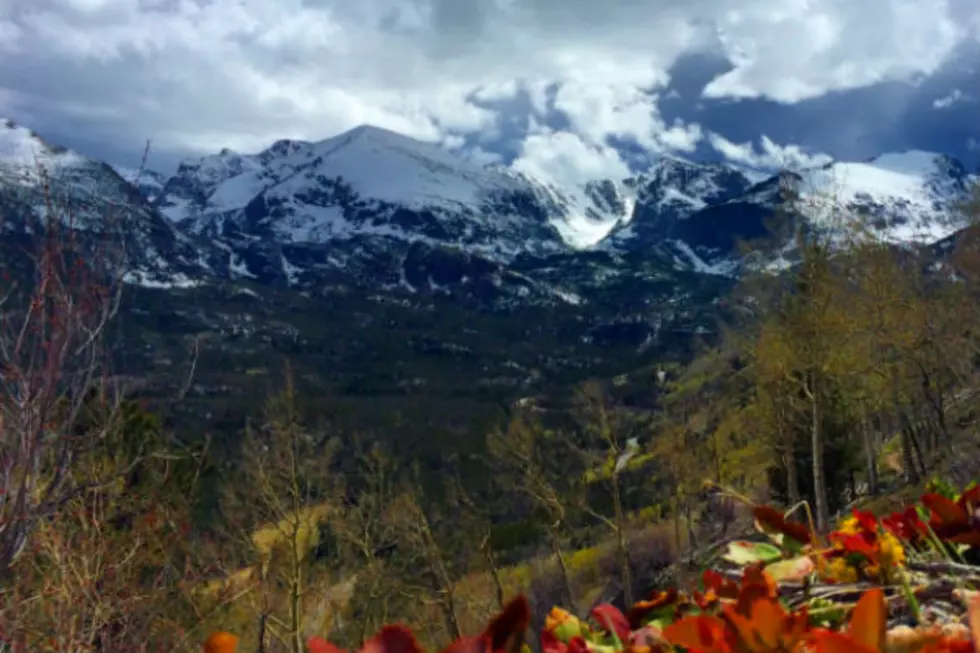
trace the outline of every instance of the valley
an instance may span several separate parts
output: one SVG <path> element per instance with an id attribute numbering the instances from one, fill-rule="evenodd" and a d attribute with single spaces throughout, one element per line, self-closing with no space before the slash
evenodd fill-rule
<path id="1" fill-rule="evenodd" d="M 716 163 L 698 163 L 668 156 L 630 179 L 600 179 L 577 188 L 563 188 L 499 166 L 476 166 L 438 147 L 367 125 L 319 143 L 281 140 L 255 155 L 227 151 L 182 163 L 173 175 L 121 170 L 47 143 L 28 129 L 6 121 L 0 129 L 0 199 L 6 239 L 26 238 L 43 218 L 43 191 L 70 214 L 73 228 L 93 239 L 109 237 L 125 244 L 126 288 L 113 364 L 181 430 L 212 433 L 232 446 L 258 402 L 278 385 L 288 360 L 308 401 L 344 429 L 383 436 L 409 424 L 439 437 L 397 438 L 422 458 L 438 457 L 499 420 L 519 398 L 560 399 L 584 379 L 620 377 L 622 394 L 638 405 L 650 405 L 658 391 L 648 370 L 659 364 L 686 361 L 701 341 L 710 340 L 726 310 L 725 298 L 746 265 L 792 265 L 793 241 L 771 238 L 748 259 L 740 244 L 769 236 L 780 190 L 779 173 Z M 912 152 L 794 172 L 807 218 L 818 228 L 833 228 L 828 197 L 858 216 L 879 236 L 901 245 L 932 244 L 960 229 L 956 210 L 972 177 L 949 157 Z M 39 182 L 37 166 L 45 168 L 49 186 Z"/>

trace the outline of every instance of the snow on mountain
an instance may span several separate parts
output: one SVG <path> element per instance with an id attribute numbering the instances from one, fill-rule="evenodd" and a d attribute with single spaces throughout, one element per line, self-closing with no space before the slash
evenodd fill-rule
<path id="1" fill-rule="evenodd" d="M 284 243 L 323 243 L 354 238 L 372 237 L 450 245 L 500 260 L 508 260 L 524 252 L 548 253 L 593 244 L 632 209 L 609 183 L 589 189 L 559 189 L 512 170 L 466 162 L 438 146 L 375 127 L 363 126 L 321 142 L 281 141 L 259 154 L 243 155 L 227 151 L 179 166 L 177 174 L 167 182 L 156 204 L 167 217 L 193 231 L 213 237 L 262 238 Z"/>
<path id="2" fill-rule="evenodd" d="M 95 232 L 113 210 L 127 214 L 129 236 L 145 273 L 140 284 L 169 283 L 167 275 L 216 276 L 312 288 L 345 284 L 352 279 L 382 287 L 445 287 L 476 282 L 482 288 L 499 287 L 513 262 L 539 273 L 553 265 L 536 266 L 528 257 L 557 261 L 566 268 L 576 256 L 599 255 L 589 275 L 603 265 L 632 265 L 643 259 L 645 275 L 657 275 L 656 269 L 728 276 L 738 273 L 742 258 L 738 242 L 768 235 L 768 221 L 780 199 L 779 178 L 725 163 L 701 163 L 663 155 L 645 172 L 624 180 L 596 180 L 577 187 L 562 187 L 504 166 L 482 166 L 463 160 L 438 146 L 367 125 L 322 141 L 280 140 L 255 155 L 226 150 L 182 163 L 171 177 L 116 168 L 47 144 L 26 128 L 0 121 L 0 199 L 37 209 L 43 202 L 24 193 L 38 180 L 30 175 L 39 161 L 58 178 L 60 189 L 82 204 L 82 216 Z M 837 162 L 798 174 L 804 215 L 815 224 L 832 224 L 836 212 L 859 217 L 870 229 L 893 241 L 936 241 L 958 228 L 955 206 L 972 178 L 955 159 L 916 151 L 884 155 L 865 162 Z M 551 272 L 545 293 L 561 295 Z M 791 260 L 790 241 L 774 255 Z M 525 280 L 521 293 L 534 285 Z"/>
<path id="3" fill-rule="evenodd" d="M 946 237 L 963 226 L 956 203 L 963 198 L 972 177 L 958 161 L 941 154 L 913 150 L 901 153 L 889 153 L 864 162 L 835 162 L 817 169 L 805 171 L 800 188 L 803 201 L 809 214 L 818 221 L 831 219 L 842 210 L 846 214 L 855 214 L 884 238 L 892 242 L 934 242 Z"/>
<path id="4" fill-rule="evenodd" d="M 142 195 L 149 201 L 151 201 L 160 194 L 167 179 L 167 175 L 148 169 L 135 169 L 118 166 L 112 166 L 116 173 L 122 178 L 139 189 Z"/>
<path id="5" fill-rule="evenodd" d="M 85 158 L 69 150 L 47 144 L 38 135 L 28 128 L 18 125 L 11 120 L 0 117 L 0 175 L 7 180 L 27 184 L 37 184 L 40 180 L 38 170 L 40 165 L 51 173 L 63 168 L 81 164 Z"/>
<path id="6" fill-rule="evenodd" d="M 165 221 L 146 201 L 138 189 L 107 164 L 90 159 L 70 150 L 46 143 L 32 131 L 7 120 L 0 120 L 0 208 L 4 231 L 9 234 L 33 235 L 44 230 L 51 205 L 62 222 L 69 221 L 83 239 L 91 238 L 93 243 L 101 242 L 102 236 L 110 234 L 126 255 L 124 279 L 133 284 L 158 287 L 189 284 L 202 272 L 197 247 Z"/>
<path id="7" fill-rule="evenodd" d="M 742 256 L 738 243 L 771 236 L 767 222 L 782 199 L 779 175 L 762 180 L 746 171 L 724 164 L 698 164 L 667 157 L 657 162 L 650 171 L 628 182 L 638 191 L 633 217 L 616 228 L 598 247 L 619 252 L 642 250 L 656 244 L 669 246 L 676 252 L 678 265 L 688 265 L 694 271 L 726 275 L 737 274 Z M 800 194 L 799 210 L 810 223 L 843 233 L 846 226 L 856 220 L 869 232 L 887 241 L 897 243 L 928 243 L 940 240 L 963 226 L 957 207 L 972 179 L 961 164 L 951 158 L 931 153 L 914 151 L 883 155 L 866 162 L 836 162 L 793 175 Z M 784 261 L 792 260 L 791 240 L 772 254 Z"/>
<path id="8" fill-rule="evenodd" d="M 626 180 L 625 184 L 631 189 L 633 210 L 598 246 L 603 249 L 624 250 L 646 247 L 650 243 L 673 238 L 680 222 L 709 206 L 722 203 L 743 194 L 752 186 L 752 182 L 745 172 L 727 164 L 698 164 L 678 157 L 664 156 L 655 162 L 647 172 Z"/>

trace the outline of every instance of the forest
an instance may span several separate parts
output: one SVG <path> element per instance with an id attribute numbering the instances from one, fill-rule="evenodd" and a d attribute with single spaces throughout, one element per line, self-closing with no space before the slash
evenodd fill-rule
<path id="1" fill-rule="evenodd" d="M 447 646 L 517 653 L 526 645 L 546 653 L 593 650 L 820 651 L 885 651 L 884 613 L 898 595 L 921 618 L 919 589 L 936 587 L 934 580 L 911 583 L 912 574 L 959 569 L 957 592 L 975 592 L 980 573 L 980 498 L 970 484 L 980 476 L 976 405 L 980 375 L 980 227 L 970 226 L 933 247 L 906 247 L 883 242 L 842 207 L 818 224 L 802 219 L 798 195 L 788 182 L 771 230 L 794 233 L 795 266 L 747 265 L 717 331 L 688 363 L 665 362 L 641 373 L 652 380 L 649 402 L 626 401 L 620 378 L 591 379 L 566 398 L 519 401 L 464 454 L 447 450 L 437 467 L 395 455 L 384 441 L 335 429 L 322 416 L 300 408 L 288 361 L 283 362 L 280 387 L 257 409 L 233 452 L 195 434 L 173 433 L 107 365 L 107 337 L 124 289 L 67 230 L 52 228 L 39 242 L 29 282 L 4 277 L 0 323 L 0 645 L 12 651 L 96 652 L 201 650 L 313 653 L 353 649 L 440 650 Z M 861 583 L 864 594 L 837 609 L 835 626 L 811 617 L 826 605 L 809 603 L 810 620 L 780 582 L 804 587 Z M 947 632 L 906 650 L 973 651 Z M 980 215 L 979 196 L 961 208 L 972 226 Z M 527 627 L 543 634 L 524 642 Z M 745 245 L 764 253 L 765 241 Z"/>

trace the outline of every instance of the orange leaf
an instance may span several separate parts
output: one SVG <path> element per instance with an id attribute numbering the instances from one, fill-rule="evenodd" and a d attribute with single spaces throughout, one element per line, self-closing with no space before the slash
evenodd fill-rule
<path id="1" fill-rule="evenodd" d="M 211 634 L 207 639 L 203 647 L 204 653 L 236 653 L 239 638 L 231 633 L 219 631 Z"/>
<path id="2" fill-rule="evenodd" d="M 820 629 L 812 632 L 809 639 L 813 653 L 879 653 L 879 650 L 870 648 L 847 634 Z"/>
<path id="3" fill-rule="evenodd" d="M 980 595 L 972 600 L 968 609 L 968 620 L 971 636 L 975 649 L 975 653 L 980 653 Z"/>
<path id="4" fill-rule="evenodd" d="M 730 623 L 737 633 L 740 640 L 751 651 L 778 651 L 784 624 L 785 612 L 777 601 L 764 597 L 760 597 L 744 606 L 737 606 L 742 609 L 725 606 L 723 610 L 724 618 Z M 738 604 L 742 603 L 741 596 Z"/>
<path id="5" fill-rule="evenodd" d="M 858 602 L 852 614 L 847 633 L 855 640 L 870 649 L 876 651 L 883 651 L 886 639 L 886 616 L 887 608 L 884 598 L 884 594 L 882 588 L 874 588 L 864 592 Z"/>
<path id="6" fill-rule="evenodd" d="M 648 615 L 655 611 L 659 610 L 668 606 L 674 605 L 679 601 L 679 596 L 675 587 L 670 589 L 658 592 L 648 600 L 636 602 L 626 613 L 626 617 L 632 629 L 640 628 L 644 623 Z"/>
<path id="7" fill-rule="evenodd" d="M 733 648 L 727 630 L 726 622 L 720 618 L 710 615 L 702 614 L 684 618 L 667 626 L 663 631 L 663 638 L 675 646 L 680 646 L 692 651 L 706 651 L 712 653 L 733 653 Z"/>

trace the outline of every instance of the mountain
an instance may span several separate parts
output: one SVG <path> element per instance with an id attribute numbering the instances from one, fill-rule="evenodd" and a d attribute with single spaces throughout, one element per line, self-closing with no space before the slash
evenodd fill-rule
<path id="1" fill-rule="evenodd" d="M 128 270 L 125 277 L 127 282 L 149 286 L 189 285 L 202 275 L 198 260 L 200 250 L 197 242 L 175 228 L 145 199 L 140 190 L 124 179 L 108 164 L 90 159 L 64 148 L 47 143 L 27 128 L 0 117 L 0 211 L 3 215 L 3 230 L 6 241 L 39 233 L 43 228 L 45 220 L 52 217 L 72 226 L 94 243 L 105 240 L 105 236 L 126 251 Z"/>
<path id="2" fill-rule="evenodd" d="M 947 156 L 918 151 L 882 155 L 863 163 L 836 162 L 781 177 L 776 175 L 760 179 L 757 173 L 718 164 L 697 164 L 669 157 L 657 162 L 648 173 L 626 181 L 627 186 L 637 189 L 638 197 L 632 219 L 619 225 L 598 246 L 616 252 L 644 250 L 656 245 L 670 247 L 696 271 L 714 274 L 734 274 L 743 262 L 739 242 L 763 239 L 771 234 L 771 219 L 782 198 L 781 188 L 788 181 L 799 195 L 798 209 L 813 227 L 843 230 L 843 221 L 857 217 L 868 231 L 889 242 L 924 244 L 939 241 L 964 226 L 958 204 L 965 197 L 972 178 L 961 163 Z M 792 259 L 792 241 L 787 237 L 775 247 L 774 258 Z"/>
<path id="3" fill-rule="evenodd" d="M 521 396 L 565 393 L 573 383 L 591 376 L 611 376 L 669 359 L 683 359 L 700 334 L 709 334 L 726 309 L 723 298 L 747 263 L 740 242 L 767 236 L 785 184 L 798 189 L 800 212 L 812 228 L 835 229 L 840 206 L 879 236 L 901 244 L 937 241 L 957 231 L 956 207 L 972 178 L 954 159 L 922 152 L 891 153 L 866 162 L 838 162 L 780 177 L 721 163 L 705 164 L 664 155 L 647 170 L 627 179 L 598 179 L 578 187 L 564 187 L 498 166 L 478 166 L 432 145 L 367 125 L 319 142 L 283 140 L 254 155 L 224 151 L 181 163 L 174 175 L 120 170 L 44 142 L 28 129 L 0 121 L 0 207 L 6 215 L 4 238 L 28 239 L 43 228 L 44 185 L 35 171 L 38 162 L 47 169 L 55 205 L 70 205 L 76 224 L 95 241 L 109 234 L 125 242 L 131 287 L 120 366 L 148 379 L 148 394 L 165 398 L 187 389 L 175 412 L 203 428 L 238 429 L 269 383 L 268 375 L 287 357 L 306 386 L 359 407 L 350 413 L 383 432 L 388 426 L 370 420 L 416 418 L 451 430 Z M 793 241 L 773 239 L 752 258 L 786 266 L 793 261 Z M 191 384 L 181 363 L 191 351 L 199 352 Z"/>
<path id="4" fill-rule="evenodd" d="M 493 168 L 467 163 L 436 146 L 373 127 L 363 126 L 322 142 L 280 141 L 256 155 L 243 155 L 228 151 L 181 164 L 175 176 L 166 182 L 156 202 L 163 214 L 192 232 L 237 239 L 271 238 L 281 243 L 320 243 L 364 237 L 380 237 L 449 245 L 504 262 L 523 252 L 543 254 L 564 250 L 565 240 L 577 238 L 576 226 L 616 222 L 626 216 L 626 206 L 596 192 L 565 193 L 502 167 Z"/>

